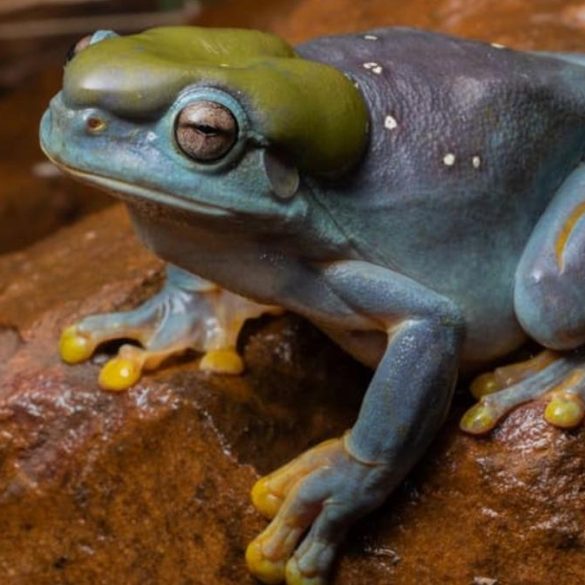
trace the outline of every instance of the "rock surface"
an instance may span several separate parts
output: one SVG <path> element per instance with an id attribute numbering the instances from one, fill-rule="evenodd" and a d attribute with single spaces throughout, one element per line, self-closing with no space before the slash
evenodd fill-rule
<path id="1" fill-rule="evenodd" d="M 197 371 L 195 357 L 172 363 L 125 394 L 112 395 L 98 390 L 96 380 L 103 353 L 86 365 L 71 367 L 61 364 L 56 353 L 59 329 L 84 314 L 134 306 L 159 286 L 161 265 L 135 241 L 123 210 L 117 206 L 89 217 L 22 252 L 0 258 L 0 574 L 5 585 L 210 585 L 253 584 L 242 562 L 245 544 L 266 524 L 250 506 L 247 493 L 256 478 L 326 437 L 340 434 L 353 420 L 369 375 L 311 327 L 293 316 L 250 323 L 241 339 L 248 370 L 242 378 L 209 377 Z M 340 560 L 335 585 L 550 585 L 580 585 L 585 582 L 585 431 L 560 432 L 542 423 L 542 404 L 519 408 L 487 439 L 466 438 L 456 428 L 466 397 L 460 397 L 447 424 L 425 459 L 389 502 L 353 530 Z M 382 24 L 417 24 L 520 46 L 574 49 L 585 46 L 579 16 L 585 9 L 577 3 L 500 1 L 467 3 L 453 0 L 411 2 L 307 0 L 284 2 L 279 13 L 272 3 L 260 2 L 255 13 L 250 0 L 237 0 L 240 13 L 231 23 L 269 26 L 295 40 L 334 30 L 361 29 Z M 227 24 L 224 20 L 210 12 L 208 24 Z"/>

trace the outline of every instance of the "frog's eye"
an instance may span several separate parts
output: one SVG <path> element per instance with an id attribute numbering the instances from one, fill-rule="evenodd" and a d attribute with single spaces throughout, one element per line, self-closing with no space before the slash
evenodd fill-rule
<path id="1" fill-rule="evenodd" d="M 87 35 L 80 40 L 75 43 L 68 51 L 66 55 L 65 64 L 69 63 L 75 56 L 88 47 L 92 44 L 92 39 L 93 35 Z"/>
<path id="2" fill-rule="evenodd" d="M 236 142 L 238 134 L 238 125 L 234 116 L 227 108 L 220 104 L 208 101 L 199 101 L 186 106 L 178 116 L 175 127 L 176 141 L 183 152 L 191 158 L 200 162 L 212 162 L 222 157 L 229 152 Z"/>

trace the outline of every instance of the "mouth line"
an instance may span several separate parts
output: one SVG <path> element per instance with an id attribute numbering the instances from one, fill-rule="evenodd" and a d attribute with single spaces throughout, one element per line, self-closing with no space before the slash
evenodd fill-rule
<path id="1" fill-rule="evenodd" d="M 49 160 L 64 172 L 83 182 L 95 185 L 102 188 L 120 198 L 131 202 L 140 201 L 153 202 L 162 206 L 179 209 L 208 216 L 225 217 L 232 215 L 229 211 L 218 206 L 194 201 L 176 195 L 172 195 L 146 187 L 98 174 L 85 171 L 68 165 L 56 159 L 48 153 L 41 142 L 41 148 Z"/>

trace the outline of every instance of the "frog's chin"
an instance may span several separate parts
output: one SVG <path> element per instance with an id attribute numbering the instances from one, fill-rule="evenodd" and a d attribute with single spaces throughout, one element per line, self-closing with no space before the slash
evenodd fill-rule
<path id="1" fill-rule="evenodd" d="M 146 187 L 105 176 L 88 172 L 69 166 L 54 158 L 43 148 L 46 156 L 60 169 L 67 174 L 82 182 L 93 185 L 112 194 L 128 203 L 133 204 L 148 202 L 162 207 L 180 209 L 194 214 L 212 217 L 225 217 L 233 215 L 229 210 L 209 204 L 198 202 L 175 195 L 172 195 Z"/>

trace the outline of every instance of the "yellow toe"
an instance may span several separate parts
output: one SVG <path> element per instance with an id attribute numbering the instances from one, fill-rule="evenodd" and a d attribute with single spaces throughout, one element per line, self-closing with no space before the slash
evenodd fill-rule
<path id="1" fill-rule="evenodd" d="M 307 576 L 302 574 L 294 557 L 286 564 L 286 585 L 325 585 L 326 581 L 322 576 Z"/>
<path id="2" fill-rule="evenodd" d="M 486 373 L 475 378 L 471 384 L 470 389 L 471 394 L 479 401 L 483 396 L 491 394 L 501 389 L 500 386 L 493 373 Z"/>
<path id="3" fill-rule="evenodd" d="M 269 585 L 276 585 L 284 581 L 285 577 L 285 566 L 284 561 L 273 561 L 269 559 L 263 554 L 261 545 L 256 539 L 247 547 L 246 554 L 246 561 L 248 568 L 253 575 L 261 581 Z"/>
<path id="4" fill-rule="evenodd" d="M 244 370 L 244 362 L 237 352 L 234 349 L 210 350 L 201 360 L 199 366 L 201 370 L 215 373 L 233 375 L 240 375 Z"/>
<path id="5" fill-rule="evenodd" d="M 282 503 L 282 498 L 275 494 L 268 488 L 268 482 L 264 479 L 260 479 L 253 487 L 251 493 L 251 498 L 254 506 L 260 513 L 269 519 L 271 519 L 275 517 Z"/>
<path id="6" fill-rule="evenodd" d="M 460 422 L 460 428 L 464 431 L 471 434 L 483 434 L 488 432 L 494 428 L 498 419 L 493 409 L 485 403 L 479 402 L 467 411 L 462 418 Z"/>
<path id="7" fill-rule="evenodd" d="M 562 428 L 573 428 L 579 425 L 585 416 L 585 406 L 582 400 L 578 396 L 564 395 L 554 396 L 545 409 L 544 418 L 552 425 Z"/>
<path id="8" fill-rule="evenodd" d="M 94 345 L 90 342 L 89 338 L 79 333 L 75 326 L 70 326 L 62 332 L 59 344 L 59 350 L 62 360 L 70 364 L 76 364 L 84 361 L 90 358 L 94 349 Z"/>
<path id="9" fill-rule="evenodd" d="M 102 369 L 99 376 L 99 384 L 102 389 L 112 391 L 122 391 L 127 389 L 134 385 L 139 380 L 141 373 L 141 369 L 140 364 L 135 361 L 124 358 L 117 357 L 109 361 Z"/>

